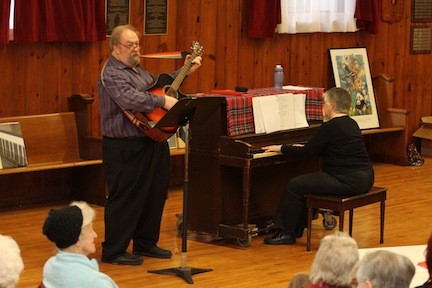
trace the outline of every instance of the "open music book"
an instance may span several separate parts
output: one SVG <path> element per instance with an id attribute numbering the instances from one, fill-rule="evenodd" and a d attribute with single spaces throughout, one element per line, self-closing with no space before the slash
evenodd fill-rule
<path id="1" fill-rule="evenodd" d="M 270 133 L 278 131 L 305 127 L 309 127 L 306 117 L 305 107 L 306 95 L 302 94 L 285 93 L 285 94 L 270 95 L 268 96 L 253 97 L 252 103 L 255 131 L 256 134 L 265 133 Z"/>

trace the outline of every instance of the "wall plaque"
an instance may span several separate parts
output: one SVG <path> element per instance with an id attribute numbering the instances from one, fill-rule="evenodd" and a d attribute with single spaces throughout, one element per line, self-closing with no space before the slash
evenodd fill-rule
<path id="1" fill-rule="evenodd" d="M 412 26 L 411 29 L 411 54 L 431 53 L 431 44 L 432 28 L 427 26 Z"/>
<path id="2" fill-rule="evenodd" d="M 144 16 L 145 16 L 144 23 L 144 35 L 164 35 L 167 33 L 168 15 L 168 0 L 145 0 L 145 7 Z"/>
<path id="3" fill-rule="evenodd" d="M 428 0 L 413 0 L 412 3 L 412 22 L 431 22 L 432 20 L 432 1 Z"/>
<path id="4" fill-rule="evenodd" d="M 112 31 L 116 26 L 129 24 L 130 20 L 129 17 L 130 4 L 130 0 L 106 0 L 106 32 L 107 36 L 110 36 Z"/>

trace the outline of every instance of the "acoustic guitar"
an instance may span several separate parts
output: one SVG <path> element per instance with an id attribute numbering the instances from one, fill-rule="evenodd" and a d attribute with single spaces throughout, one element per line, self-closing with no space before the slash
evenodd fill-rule
<path id="1" fill-rule="evenodd" d="M 187 96 L 180 92 L 179 88 L 193 64 L 192 62 L 197 56 L 201 56 L 203 52 L 203 46 L 198 41 L 194 41 L 191 46 L 192 51 L 191 56 L 185 63 L 175 79 L 169 75 L 164 73 L 160 74 L 154 84 L 146 90 L 149 92 L 161 96 L 167 95 L 177 99 L 181 99 Z M 164 117 L 167 112 L 166 108 L 156 107 L 153 111 L 148 113 L 143 113 L 130 110 L 125 111 L 126 116 L 146 135 L 156 141 L 162 142 L 165 141 L 175 133 L 178 127 L 173 127 L 155 128 L 158 121 Z"/>

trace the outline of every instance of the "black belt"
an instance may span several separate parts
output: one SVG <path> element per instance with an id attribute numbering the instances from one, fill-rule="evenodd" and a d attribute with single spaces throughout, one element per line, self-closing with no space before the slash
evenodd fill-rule
<path id="1" fill-rule="evenodd" d="M 123 137 L 118 137 L 116 138 L 105 136 L 102 137 L 112 140 L 133 140 L 150 141 L 154 141 L 150 138 L 145 136 L 139 136 Z"/>

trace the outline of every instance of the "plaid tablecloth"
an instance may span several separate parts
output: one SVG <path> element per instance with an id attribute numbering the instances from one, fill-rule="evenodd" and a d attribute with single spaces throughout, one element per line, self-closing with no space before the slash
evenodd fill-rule
<path id="1" fill-rule="evenodd" d="M 252 98 L 262 96 L 282 94 L 286 93 L 301 94 L 306 94 L 306 102 L 305 104 L 306 120 L 322 120 L 322 97 L 324 90 L 323 88 L 309 88 L 309 87 L 304 90 L 293 90 L 285 89 L 282 91 L 275 90 L 274 88 L 266 88 L 252 89 L 247 92 L 240 95 L 231 95 L 232 93 L 225 93 L 221 90 L 215 91 L 218 96 L 223 96 L 226 98 L 227 108 L 227 122 L 228 130 L 227 132 L 229 136 L 236 136 L 255 132 L 252 105 Z M 210 96 L 216 96 L 214 93 Z"/>

